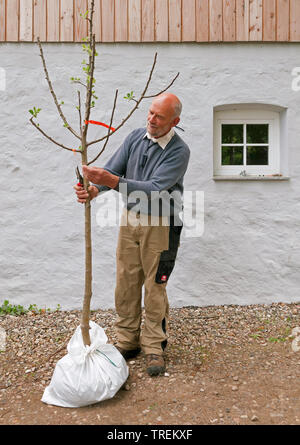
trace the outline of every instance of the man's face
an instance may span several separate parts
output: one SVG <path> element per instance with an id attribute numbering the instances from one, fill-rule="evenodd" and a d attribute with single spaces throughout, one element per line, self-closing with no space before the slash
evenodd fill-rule
<path id="1" fill-rule="evenodd" d="M 147 130 L 150 135 L 155 138 L 158 138 L 168 133 L 172 127 L 178 124 L 179 120 L 179 117 L 174 117 L 174 107 L 170 102 L 166 100 L 156 99 L 152 103 L 149 109 L 147 120 Z"/>

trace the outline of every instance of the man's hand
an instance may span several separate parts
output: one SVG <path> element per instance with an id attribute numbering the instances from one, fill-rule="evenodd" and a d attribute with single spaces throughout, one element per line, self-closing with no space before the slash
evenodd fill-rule
<path id="1" fill-rule="evenodd" d="M 89 181 L 94 183 L 98 185 L 102 185 L 107 186 L 113 189 L 115 189 L 117 186 L 119 182 L 119 176 L 114 175 L 102 168 L 94 167 L 82 166 L 82 169 L 84 177 L 88 179 Z"/>
<path id="2" fill-rule="evenodd" d="M 88 192 L 81 186 L 79 185 L 77 185 L 73 187 L 75 189 L 77 197 L 78 198 L 77 201 L 84 204 L 89 197 L 91 201 L 93 199 L 98 195 L 98 191 L 97 187 L 93 186 L 89 186 L 88 191 Z"/>

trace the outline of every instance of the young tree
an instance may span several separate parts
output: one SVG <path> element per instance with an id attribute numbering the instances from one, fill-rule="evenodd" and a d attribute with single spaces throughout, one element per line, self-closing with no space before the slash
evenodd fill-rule
<path id="1" fill-rule="evenodd" d="M 157 60 L 157 53 L 155 53 L 154 60 L 144 88 L 139 97 L 135 97 L 132 91 L 123 98 L 135 103 L 133 107 L 125 118 L 114 128 L 112 126 L 118 98 L 118 90 L 116 90 L 114 98 L 110 121 L 106 135 L 96 140 L 88 141 L 87 136 L 88 132 L 91 109 L 95 107 L 95 101 L 97 97 L 94 90 L 96 81 L 94 77 L 96 50 L 95 36 L 93 32 L 94 0 L 91 0 L 91 4 L 89 10 L 81 14 L 83 20 L 87 20 L 89 25 L 89 35 L 83 39 L 83 50 L 88 56 L 88 63 L 84 59 L 82 65 L 86 77 L 84 82 L 79 78 L 71 78 L 72 83 L 79 85 L 84 88 L 85 94 L 85 104 L 82 108 L 81 93 L 80 89 L 77 91 L 78 97 L 78 105 L 76 106 L 79 116 L 79 131 L 75 131 L 69 124 L 67 119 L 62 109 L 63 102 L 59 102 L 53 88 L 49 75 L 41 43 L 39 38 L 37 38 L 38 45 L 46 79 L 56 107 L 65 127 L 72 133 L 74 137 L 80 141 L 79 149 L 73 149 L 55 140 L 45 132 L 35 120 L 42 109 L 34 107 L 29 111 L 32 115 L 30 119 L 31 124 L 45 137 L 53 143 L 62 148 L 71 152 L 80 153 L 82 165 L 91 165 L 99 158 L 104 151 L 111 136 L 117 132 L 129 119 L 137 109 L 142 100 L 155 97 L 169 89 L 180 73 L 175 76 L 168 86 L 156 94 L 146 95 L 151 82 L 153 73 Z M 90 303 L 92 295 L 92 249 L 91 226 L 91 204 L 89 198 L 85 204 L 85 287 L 81 320 L 81 329 L 84 345 L 90 345 L 89 325 L 90 315 Z M 97 155 L 91 160 L 88 159 L 88 148 L 96 143 L 103 144 Z M 89 181 L 84 177 L 83 182 L 84 187 L 88 192 Z M 82 118 L 84 112 L 84 121 Z"/>

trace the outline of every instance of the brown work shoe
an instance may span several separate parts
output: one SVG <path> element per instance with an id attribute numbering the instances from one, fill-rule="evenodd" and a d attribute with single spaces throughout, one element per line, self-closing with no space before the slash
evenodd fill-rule
<path id="1" fill-rule="evenodd" d="M 146 369 L 147 373 L 151 376 L 155 376 L 161 374 L 165 372 L 165 363 L 164 359 L 162 355 L 152 354 L 147 354 L 146 357 L 146 364 L 147 368 Z"/>
<path id="2" fill-rule="evenodd" d="M 139 347 L 134 349 L 128 350 L 127 350 L 115 345 L 115 346 L 122 355 L 123 356 L 125 360 L 136 357 L 140 352 L 142 350 Z"/>

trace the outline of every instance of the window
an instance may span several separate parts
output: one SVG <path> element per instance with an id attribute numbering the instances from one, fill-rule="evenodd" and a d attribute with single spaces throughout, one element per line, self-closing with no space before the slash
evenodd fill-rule
<path id="1" fill-rule="evenodd" d="M 248 107 L 243 106 L 239 110 L 238 106 L 234 109 L 224 109 L 220 111 L 215 111 L 214 120 L 214 175 L 247 176 L 251 176 L 276 175 L 280 174 L 280 113 L 267 109 Z"/>

